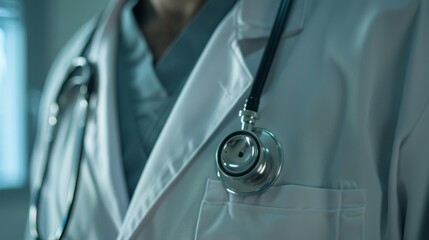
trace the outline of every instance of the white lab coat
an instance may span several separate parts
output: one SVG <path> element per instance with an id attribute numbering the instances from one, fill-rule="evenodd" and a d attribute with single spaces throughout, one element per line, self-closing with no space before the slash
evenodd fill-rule
<path id="1" fill-rule="evenodd" d="M 294 239 L 301 240 L 364 239 L 409 240 L 429 238 L 429 79 L 429 0 L 332 1 L 296 0 L 293 10 L 264 91 L 260 107 L 261 118 L 256 125 L 273 131 L 283 147 L 285 158 L 284 168 L 277 182 L 265 194 L 243 198 L 229 194 L 216 177 L 215 152 L 221 139 L 240 127 L 238 112 L 246 98 L 273 22 L 279 1 L 241 0 L 218 26 L 186 83 L 149 158 L 132 199 L 128 200 L 121 162 L 115 89 L 115 64 L 118 18 L 124 1 L 112 2 L 95 36 L 90 58 L 97 62 L 98 90 L 91 100 L 91 111 L 85 139 L 85 153 L 75 209 L 68 232 L 69 239 Z M 71 158 L 66 144 L 74 135 L 64 130 L 59 135 L 42 200 L 42 220 L 43 233 L 54 231 L 60 218 L 59 211 L 64 208 Z M 69 62 L 79 53 L 92 27 L 90 23 L 71 42 L 59 56 L 50 74 L 42 104 L 40 129 L 33 157 L 33 180 L 40 177 L 40 167 L 45 155 L 46 143 L 47 107 L 61 84 Z M 74 122 L 71 115 L 63 121 Z"/>

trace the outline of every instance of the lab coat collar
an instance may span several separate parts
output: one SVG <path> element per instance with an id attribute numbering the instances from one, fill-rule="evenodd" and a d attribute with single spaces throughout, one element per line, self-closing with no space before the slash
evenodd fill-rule
<path id="1" fill-rule="evenodd" d="M 237 39 L 251 39 L 268 37 L 271 31 L 281 0 L 262 1 L 260 0 L 242 0 L 235 15 L 237 28 Z M 289 37 L 300 33 L 303 29 L 305 17 L 305 13 L 307 8 L 307 0 L 295 0 L 292 5 L 291 13 L 287 21 L 285 32 L 283 33 L 283 37 Z"/>
<path id="2" fill-rule="evenodd" d="M 237 113 L 243 105 L 253 79 L 240 46 L 240 40 L 247 38 L 268 37 L 273 22 L 264 20 L 269 17 L 274 21 L 275 4 L 258 0 L 247 0 L 239 3 L 223 21 L 213 35 L 196 65 L 181 93 L 152 151 L 135 191 L 128 210 L 118 239 L 130 239 L 136 230 L 144 227 L 144 222 L 148 220 L 152 210 L 156 209 L 156 203 L 163 200 L 164 196 L 185 173 L 187 168 L 197 157 L 199 151 L 212 137 L 215 132 L 222 124 L 227 115 Z M 292 13 L 292 23 L 288 25 L 285 36 L 291 36 L 300 32 L 303 25 L 303 11 L 305 4 L 305 0 L 297 0 L 298 13 Z M 213 158 L 204 160 L 209 164 L 214 162 L 215 152 Z M 237 130 L 240 126 L 239 119 L 237 115 Z M 262 9 L 263 14 L 258 13 Z"/>

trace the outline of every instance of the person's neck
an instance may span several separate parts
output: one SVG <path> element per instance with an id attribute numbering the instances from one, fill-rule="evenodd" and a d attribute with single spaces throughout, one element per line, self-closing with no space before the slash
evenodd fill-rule
<path id="1" fill-rule="evenodd" d="M 149 1 L 156 13 L 158 17 L 164 21 L 168 22 L 173 25 L 180 25 L 183 27 L 192 17 L 202 4 L 203 0 L 149 0 Z"/>
<path id="2" fill-rule="evenodd" d="M 187 24 L 198 10 L 202 4 L 204 0 L 141 0 L 134 9 L 134 13 L 142 31 L 154 56 L 154 61 L 157 61 L 174 40 L 180 32 Z"/>

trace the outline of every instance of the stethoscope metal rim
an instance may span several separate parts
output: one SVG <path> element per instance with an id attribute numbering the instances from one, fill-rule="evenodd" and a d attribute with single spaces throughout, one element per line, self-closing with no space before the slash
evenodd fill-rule
<path id="1" fill-rule="evenodd" d="M 227 136 L 219 145 L 218 150 L 216 153 L 216 163 L 218 171 L 217 174 L 221 180 L 227 191 L 236 195 L 245 196 L 260 194 L 266 191 L 270 187 L 272 186 L 279 176 L 283 166 L 284 158 L 281 144 L 271 132 L 265 129 L 254 127 L 253 132 L 247 131 L 240 131 L 234 132 Z M 259 146 L 258 161 L 252 169 L 246 173 L 240 176 L 234 176 L 225 172 L 220 159 L 220 151 L 227 140 L 233 135 L 243 133 L 241 132 L 246 132 L 245 134 L 253 135 L 253 139 L 257 140 Z M 262 163 L 261 167 L 266 167 L 271 169 L 263 169 L 263 171 L 268 171 L 269 175 L 259 174 L 261 170 L 257 165 Z M 261 142 L 265 142 L 263 146 Z M 270 164 L 268 166 L 262 164 Z M 259 162 L 264 160 L 264 163 Z"/>

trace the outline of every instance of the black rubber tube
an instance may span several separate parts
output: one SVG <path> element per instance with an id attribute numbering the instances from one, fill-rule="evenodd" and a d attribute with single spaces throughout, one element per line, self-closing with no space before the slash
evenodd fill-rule
<path id="1" fill-rule="evenodd" d="M 255 77 L 249 97 L 248 97 L 244 106 L 244 110 L 248 110 L 258 112 L 259 104 L 261 95 L 266 82 L 276 51 L 285 28 L 292 4 L 293 0 L 282 0 L 272 29 L 269 37 L 267 45 L 264 52 Z"/>

